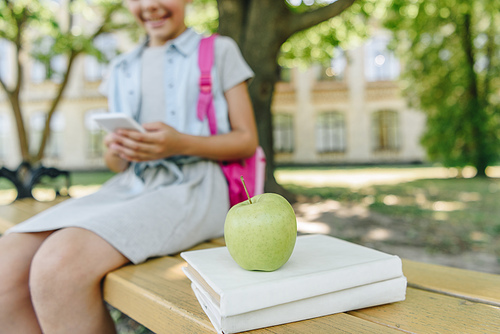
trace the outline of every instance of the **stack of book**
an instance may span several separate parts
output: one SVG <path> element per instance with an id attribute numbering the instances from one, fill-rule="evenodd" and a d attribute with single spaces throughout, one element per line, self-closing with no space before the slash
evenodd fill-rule
<path id="1" fill-rule="evenodd" d="M 298 236 L 292 256 L 284 266 L 274 272 L 247 271 L 239 267 L 231 257 L 226 247 L 191 251 L 180 253 L 188 265 L 182 269 L 192 283 L 192 288 L 200 304 L 218 333 L 234 333 L 307 319 L 357 309 L 405 300 L 407 278 L 403 277 L 401 258 L 325 235 Z"/>

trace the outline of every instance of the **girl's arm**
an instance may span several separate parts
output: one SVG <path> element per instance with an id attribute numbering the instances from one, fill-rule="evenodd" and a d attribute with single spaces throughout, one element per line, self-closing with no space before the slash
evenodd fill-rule
<path id="1" fill-rule="evenodd" d="M 119 130 L 114 136 L 114 143 L 110 146 L 123 159 L 127 161 L 145 161 L 161 159 L 176 155 L 187 155 L 198 156 L 214 160 L 231 160 L 249 157 L 254 153 L 258 143 L 257 131 L 252 107 L 246 84 L 244 81 L 224 93 L 228 104 L 229 119 L 232 131 L 226 134 L 211 136 L 195 136 L 181 133 L 166 124 L 159 122 L 143 124 L 148 133 L 125 130 Z"/>

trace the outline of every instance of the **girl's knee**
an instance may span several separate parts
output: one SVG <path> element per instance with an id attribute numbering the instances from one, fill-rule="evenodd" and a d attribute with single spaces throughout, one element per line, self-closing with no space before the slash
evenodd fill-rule
<path id="1" fill-rule="evenodd" d="M 66 290 L 69 282 L 74 279 L 71 272 L 70 267 L 67 266 L 69 260 L 66 255 L 58 251 L 50 251 L 43 249 L 46 247 L 42 247 L 35 255 L 31 264 L 29 279 L 29 285 L 32 296 L 37 299 L 53 296 L 53 294 L 62 292 Z"/>
<path id="2" fill-rule="evenodd" d="M 41 246 L 34 257 L 31 265 L 30 276 L 30 287 L 33 293 L 58 293 L 62 294 L 65 291 L 71 291 L 77 293 L 78 290 L 83 290 L 99 285 L 102 279 L 107 272 L 105 268 L 101 268 L 101 262 L 105 262 L 105 254 L 102 256 L 96 256 L 93 251 L 94 246 L 88 238 L 88 231 L 79 229 L 64 229 L 56 232 L 47 239 Z"/>
<path id="3" fill-rule="evenodd" d="M 40 248 L 35 255 L 31 264 L 29 280 L 29 285 L 33 296 L 44 298 L 44 296 L 50 297 L 56 295 L 62 295 L 86 286 L 93 282 L 99 281 L 99 277 L 92 277 L 85 273 L 87 264 L 79 259 L 78 248 L 70 243 L 64 243 L 56 242 L 49 238 Z"/>

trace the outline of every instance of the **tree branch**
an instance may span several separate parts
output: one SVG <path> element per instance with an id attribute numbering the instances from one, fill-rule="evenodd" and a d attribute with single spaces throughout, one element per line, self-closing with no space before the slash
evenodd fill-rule
<path id="1" fill-rule="evenodd" d="M 102 23 L 100 26 L 90 37 L 92 40 L 94 39 L 101 34 L 105 32 L 106 32 L 106 28 L 107 22 L 109 22 L 114 11 L 115 10 L 117 9 L 119 5 L 117 5 L 107 10 L 102 21 Z"/>
<path id="2" fill-rule="evenodd" d="M 47 113 L 47 117 L 38 152 L 36 156 L 35 161 L 40 161 L 44 156 L 45 149 L 50 136 L 50 126 L 51 120 L 63 95 L 65 89 L 68 83 L 72 67 L 75 59 L 82 50 L 77 50 L 72 47 L 70 51 L 69 56 L 67 67 L 64 75 L 63 80 L 59 86 L 56 96 L 52 101 L 51 105 Z M 118 6 L 118 5 L 108 9 L 105 14 L 102 23 L 99 27 L 90 37 L 91 40 L 93 40 L 102 33 L 106 31 L 106 26 L 108 22 L 109 22 L 114 11 Z"/>
<path id="3" fill-rule="evenodd" d="M 15 55 L 17 75 L 16 82 L 12 90 L 8 90 L 3 81 L 2 84 L 6 90 L 16 122 L 17 131 L 18 133 L 19 145 L 23 161 L 28 161 L 30 157 L 28 144 L 28 140 L 24 123 L 24 118 L 23 120 L 20 99 L 20 94 L 23 78 L 23 71 L 22 62 L 20 58 L 22 47 L 22 37 L 24 29 L 24 25 L 28 18 L 27 13 L 27 9 L 25 8 L 20 17 L 15 19 L 17 27 L 17 34 L 13 40 L 15 47 Z M 11 6 L 10 2 L 7 6 Z"/>
<path id="4" fill-rule="evenodd" d="M 0 87 L 1 85 L 4 91 L 5 91 L 8 96 L 12 94 L 12 93 L 11 89 L 10 91 L 6 84 L 2 79 L 0 76 Z"/>
<path id="5" fill-rule="evenodd" d="M 291 16 L 289 28 L 289 35 L 305 29 L 309 28 L 322 22 L 328 19 L 335 17 L 341 13 L 353 4 L 355 0 L 338 0 L 331 4 L 312 11 L 307 12 L 299 14 L 295 14 L 291 13 Z"/>
<path id="6" fill-rule="evenodd" d="M 14 42 L 16 49 L 17 71 L 17 80 L 14 88 L 12 92 L 18 99 L 20 94 L 22 85 L 23 75 L 22 61 L 19 58 L 21 53 L 22 47 L 22 35 L 23 27 L 27 19 L 27 9 L 24 9 L 21 18 L 17 21 L 18 31 Z"/>
<path id="7" fill-rule="evenodd" d="M 56 97 L 52 101 L 50 108 L 47 114 L 47 118 L 46 120 L 41 142 L 35 161 L 39 161 L 43 158 L 46 145 L 50 135 L 50 125 L 52 117 L 55 112 L 58 105 L 62 97 L 69 80 L 70 74 L 74 60 L 79 53 L 79 52 L 75 50 L 71 50 L 68 61 L 67 69 L 64 75 L 62 83 L 59 86 L 58 91 Z"/>
<path id="8" fill-rule="evenodd" d="M 486 49 L 486 57 L 488 60 L 488 64 L 486 69 L 486 73 L 484 81 L 483 101 L 487 101 L 490 93 L 490 89 L 491 81 L 493 78 L 493 72 L 492 68 L 493 58 L 495 50 L 495 40 L 494 25 L 493 21 L 494 17 L 492 12 L 490 12 L 491 16 L 491 20 L 487 35 L 488 39 Z"/>

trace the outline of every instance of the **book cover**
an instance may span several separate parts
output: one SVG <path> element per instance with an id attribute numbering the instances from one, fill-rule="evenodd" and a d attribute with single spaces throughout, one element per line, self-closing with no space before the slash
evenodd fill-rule
<path id="1" fill-rule="evenodd" d="M 402 263 L 399 257 L 325 235 L 298 236 L 295 248 L 289 261 L 278 270 L 271 272 L 247 271 L 238 266 L 231 257 L 226 247 L 221 247 L 180 253 L 189 265 L 182 269 L 189 279 L 196 284 L 199 290 L 203 290 L 219 313 L 221 317 L 228 317 L 326 294 L 402 277 Z"/>
<path id="2" fill-rule="evenodd" d="M 220 315 L 220 310 L 213 302 L 212 298 L 204 289 L 193 282 L 192 288 L 200 304 L 217 332 L 229 334 L 288 323 L 358 309 L 390 303 L 404 300 L 407 282 L 404 276 L 397 278 L 325 294 L 258 310 L 236 315 L 224 317 Z"/>

